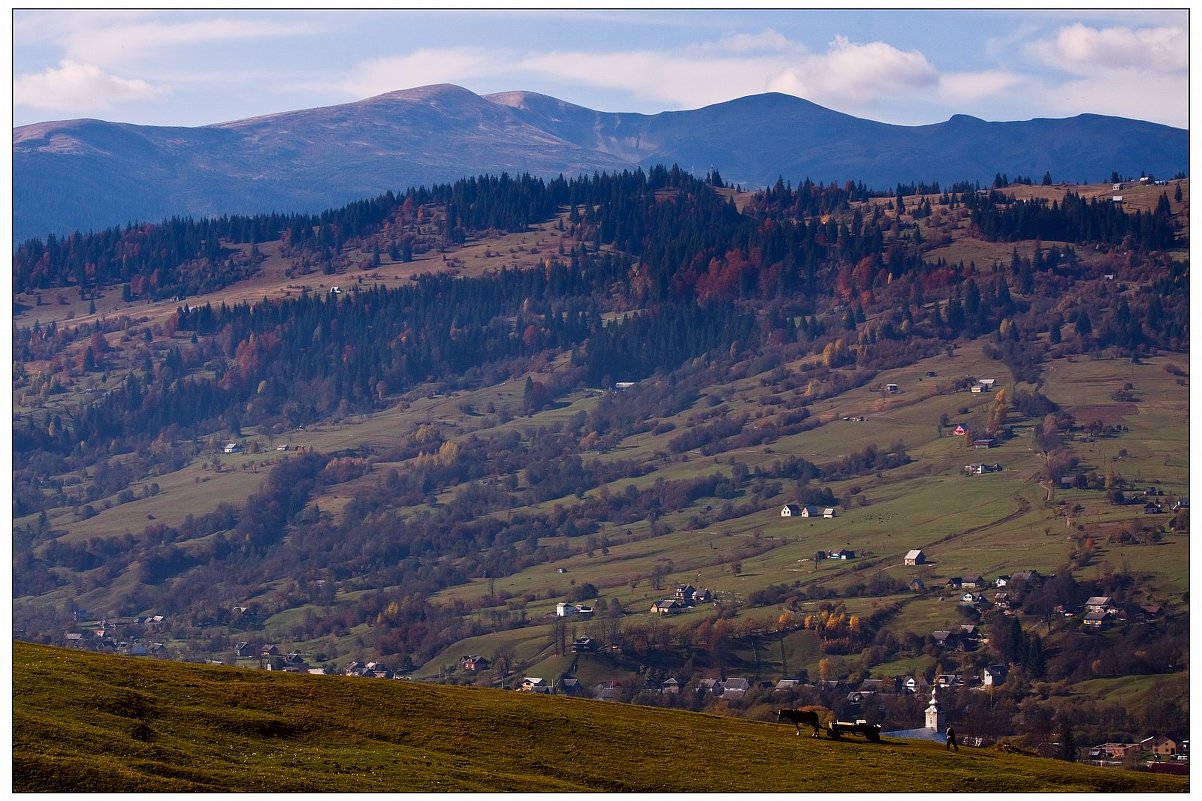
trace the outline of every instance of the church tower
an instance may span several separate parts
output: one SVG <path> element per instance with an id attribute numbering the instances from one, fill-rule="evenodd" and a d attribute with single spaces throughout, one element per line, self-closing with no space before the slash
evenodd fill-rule
<path id="1" fill-rule="evenodd" d="M 946 720 L 945 712 L 937 700 L 937 687 L 932 687 L 932 691 L 930 703 L 925 712 L 926 729 L 941 733 L 945 730 Z"/>

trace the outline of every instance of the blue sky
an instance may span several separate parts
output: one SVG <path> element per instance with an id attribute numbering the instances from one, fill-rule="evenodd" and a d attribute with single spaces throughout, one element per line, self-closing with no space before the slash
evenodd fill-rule
<path id="1" fill-rule="evenodd" d="M 479 94 L 513 90 L 536 91 L 594 109 L 645 113 L 694 108 L 766 91 L 786 92 L 855 116 L 904 125 L 934 123 L 960 112 L 995 121 L 1099 113 L 1188 127 L 1188 10 L 808 10 L 631 10 L 397 10 L 315 11 L 13 10 L 13 125 L 85 117 L 153 125 L 201 125 L 296 109 L 349 102 L 382 93 L 435 83 L 455 83 Z"/>

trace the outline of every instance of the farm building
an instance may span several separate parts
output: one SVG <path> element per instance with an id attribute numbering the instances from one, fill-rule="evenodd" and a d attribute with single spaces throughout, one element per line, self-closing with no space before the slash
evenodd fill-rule
<path id="1" fill-rule="evenodd" d="M 653 603 L 649 611 L 655 614 L 665 615 L 678 613 L 685 608 L 678 600 L 672 598 L 658 601 Z"/>
<path id="2" fill-rule="evenodd" d="M 519 687 L 520 691 L 542 694 L 551 694 L 553 690 L 552 686 L 548 684 L 544 678 L 538 677 L 525 677 Z"/>
<path id="3" fill-rule="evenodd" d="M 798 504 L 790 503 L 781 508 L 780 517 L 786 517 L 799 516 L 801 513 L 801 508 Z"/>
<path id="4" fill-rule="evenodd" d="M 911 566 L 926 564 L 926 557 L 924 553 L 921 549 L 913 549 L 906 553 L 904 565 Z"/>

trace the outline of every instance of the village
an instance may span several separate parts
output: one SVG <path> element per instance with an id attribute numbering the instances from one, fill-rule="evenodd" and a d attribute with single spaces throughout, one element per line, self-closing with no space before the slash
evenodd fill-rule
<path id="1" fill-rule="evenodd" d="M 621 644 L 586 635 L 573 636 L 568 651 L 575 658 L 570 669 L 556 676 L 509 674 L 508 665 L 498 665 L 505 658 L 466 653 L 457 660 L 456 677 L 446 674 L 441 679 L 461 683 L 498 674 L 500 689 L 544 695 L 589 698 L 601 701 L 707 709 L 716 705 L 735 710 L 788 706 L 818 699 L 832 720 L 870 719 L 901 699 L 931 697 L 919 727 L 883 732 L 885 738 L 941 740 L 947 723 L 962 724 L 939 699 L 939 693 L 991 693 L 1005 685 L 1011 671 L 1007 664 L 989 664 L 973 672 L 944 672 L 883 677 L 811 680 L 804 671 L 796 677 L 769 679 L 737 675 L 644 676 L 586 683 L 577 676 L 581 658 L 622 654 Z M 170 622 L 162 615 L 133 616 L 87 620 L 85 610 L 75 610 L 77 625 L 65 633 L 62 644 L 72 648 L 144 658 L 174 658 L 164 641 Z M 239 640 L 229 657 L 187 660 L 279 672 L 410 681 L 413 672 L 378 661 L 350 660 L 344 664 L 314 665 L 300 651 L 275 643 L 257 644 Z M 1153 732 L 1137 742 L 1109 742 L 1075 748 L 1076 761 L 1102 767 L 1136 769 L 1188 775 L 1188 739 Z M 1011 614 L 1008 586 L 1035 585 L 1048 578 L 1031 569 L 988 580 L 981 576 L 950 577 L 941 587 L 960 606 L 992 607 Z M 1156 621 L 1164 609 L 1146 604 L 1132 609 L 1108 596 L 1093 596 L 1076 608 L 1056 607 L 1054 613 L 1068 624 L 1096 630 L 1115 625 Z M 966 622 L 955 628 L 930 631 L 925 641 L 944 654 L 975 652 L 989 643 L 982 626 Z M 654 603 L 646 613 L 658 618 L 715 602 L 713 591 L 677 584 L 672 595 Z M 590 604 L 559 602 L 553 618 L 587 625 L 596 612 Z M 968 747 L 990 747 L 996 742 L 967 728 L 959 743 Z M 921 566 L 929 561 L 922 549 L 912 549 L 904 556 L 906 566 Z"/>

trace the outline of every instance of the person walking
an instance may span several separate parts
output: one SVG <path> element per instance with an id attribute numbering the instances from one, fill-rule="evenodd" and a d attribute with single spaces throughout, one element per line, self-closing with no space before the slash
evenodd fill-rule
<path id="1" fill-rule="evenodd" d="M 945 732 L 946 740 L 945 748 L 948 750 L 954 750 L 958 752 L 958 745 L 954 728 L 950 725 L 948 725 Z"/>

